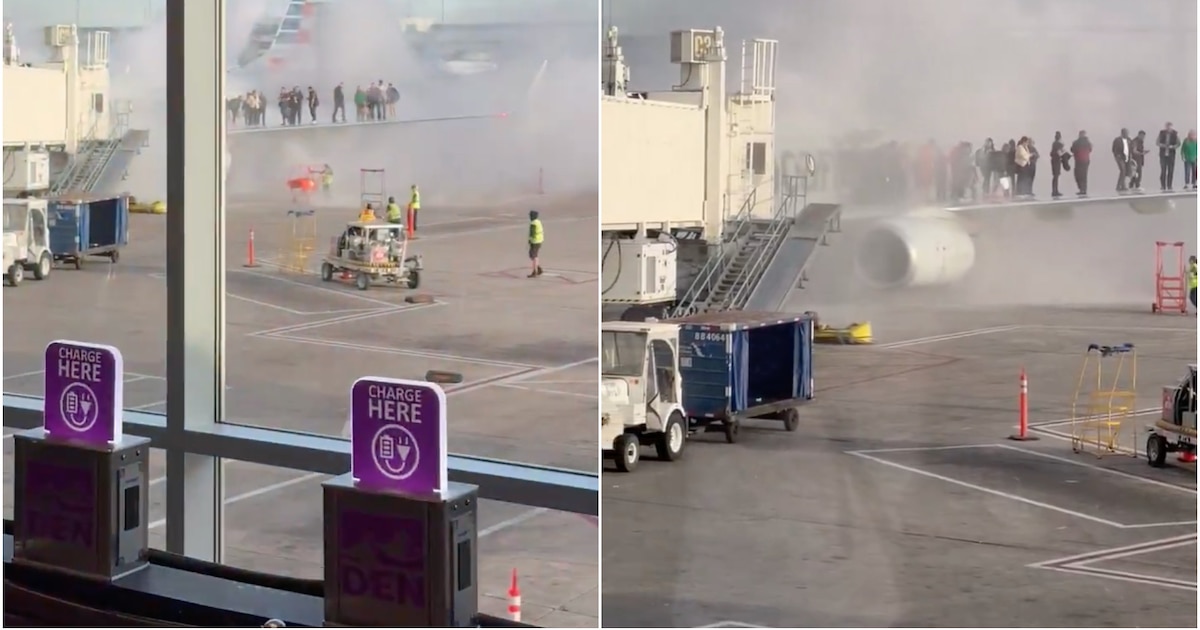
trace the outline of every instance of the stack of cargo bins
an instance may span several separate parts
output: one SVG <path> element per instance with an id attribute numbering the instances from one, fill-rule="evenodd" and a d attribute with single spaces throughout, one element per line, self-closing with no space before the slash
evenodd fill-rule
<path id="1" fill-rule="evenodd" d="M 670 321 L 680 326 L 679 349 L 683 396 L 682 404 L 689 417 L 689 428 L 693 431 L 723 431 L 728 442 L 737 442 L 741 422 L 748 418 L 782 420 L 786 431 L 795 431 L 799 423 L 798 406 L 814 397 L 813 358 L 814 321 L 811 315 L 729 311 L 701 314 Z"/>
<path id="2" fill-rule="evenodd" d="M 76 269 L 82 268 L 85 256 L 106 256 L 115 264 L 119 259 L 120 251 L 128 242 L 129 216 L 129 201 L 127 196 L 71 195 L 48 199 L 48 217 L 50 246 L 56 261 L 74 265 Z"/>

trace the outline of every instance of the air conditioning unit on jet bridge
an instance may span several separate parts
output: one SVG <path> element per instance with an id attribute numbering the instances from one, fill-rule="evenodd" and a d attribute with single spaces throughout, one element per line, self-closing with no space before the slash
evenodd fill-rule
<path id="1" fill-rule="evenodd" d="M 602 242 L 602 251 L 606 252 L 603 262 L 601 285 L 607 289 L 602 298 L 605 303 L 628 304 L 656 304 L 675 300 L 677 283 L 676 256 L 677 243 L 636 239 Z"/>
<path id="2" fill-rule="evenodd" d="M 701 30 L 691 29 L 689 30 L 673 31 L 670 36 L 670 62 L 677 64 L 697 64 L 711 61 L 710 55 L 714 47 L 719 44 L 717 32 L 710 30 Z"/>

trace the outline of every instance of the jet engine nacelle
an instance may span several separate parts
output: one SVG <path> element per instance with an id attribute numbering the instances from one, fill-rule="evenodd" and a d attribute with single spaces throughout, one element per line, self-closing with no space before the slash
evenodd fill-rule
<path id="1" fill-rule="evenodd" d="M 922 216 L 902 216 L 881 221 L 871 226 L 856 245 L 855 264 L 859 276 L 871 285 L 881 288 L 898 288 L 932 286 L 950 283 L 961 279 L 973 267 L 975 260 L 975 244 L 965 225 L 954 217 Z"/>
<path id="2" fill-rule="evenodd" d="M 1141 199 L 1131 198 L 1128 203 L 1135 213 L 1142 215 L 1149 215 L 1164 214 L 1175 208 L 1174 200 L 1170 199 Z"/>

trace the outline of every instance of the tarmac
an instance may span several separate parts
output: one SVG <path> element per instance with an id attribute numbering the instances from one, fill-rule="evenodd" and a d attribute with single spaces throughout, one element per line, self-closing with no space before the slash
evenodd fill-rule
<path id="1" fill-rule="evenodd" d="M 596 194 L 542 195 L 457 205 L 426 202 L 410 252 L 422 254 L 426 268 L 418 290 L 376 284 L 363 293 L 342 282 L 323 283 L 315 273 L 331 239 L 356 215 L 355 202 L 317 205 L 313 214 L 297 220 L 288 201 L 231 204 L 227 212 L 227 421 L 327 435 L 344 435 L 351 382 L 365 374 L 420 379 L 428 369 L 461 372 L 463 384 L 447 386 L 451 452 L 588 471 L 596 471 Z M 100 258 L 81 269 L 57 268 L 48 280 L 5 289 L 4 392 L 40 396 L 42 352 L 48 341 L 64 338 L 117 345 L 125 355 L 125 407 L 153 412 L 165 412 L 165 217 L 134 215 L 129 246 L 115 266 Z M 545 626 L 596 627 L 598 530 L 594 518 L 483 500 L 479 512 L 481 611 L 504 616 L 511 570 L 519 571 L 525 621 Z M 226 563 L 241 567 L 311 578 L 322 575 L 320 474 L 225 461 Z M 151 453 L 151 544 L 164 545 L 165 465 L 162 453 Z M 525 240 L 528 208 L 540 209 L 548 238 L 543 249 L 544 276 L 529 280 Z M 5 518 L 11 518 L 12 440 L 5 439 Z M 408 304 L 406 295 L 432 296 L 432 304 Z M 249 267 L 247 243 L 254 230 L 255 266 Z"/>
<path id="2" fill-rule="evenodd" d="M 787 307 L 796 311 L 815 309 L 833 326 L 871 319 L 876 346 L 818 346 L 814 355 L 816 398 L 802 406 L 798 431 L 788 434 L 777 421 L 750 421 L 737 444 L 727 444 L 719 433 L 696 435 L 678 463 L 657 462 L 649 449 L 635 473 L 621 474 L 607 461 L 602 476 L 602 620 L 611 627 L 1196 627 L 1197 517 L 1195 464 L 1152 469 L 1141 456 L 1149 426 L 1159 415 L 1161 386 L 1177 384 L 1196 357 L 1196 318 L 1149 313 L 1150 297 L 1084 305 L 1005 305 L 1002 294 L 986 305 L 967 306 L 952 290 L 873 293 L 846 289 L 848 249 L 838 234 L 817 261 L 808 289 L 794 293 Z M 1072 452 L 1072 404 L 1088 343 L 1137 345 L 1137 413 L 1119 423 L 1118 453 Z M 1028 372 L 1031 432 L 1038 441 L 1016 441 L 1020 370 Z M 1152 296 L 1152 267 L 1146 264 L 1131 271 Z M 1069 300 L 1109 273 L 1097 265 L 1096 276 L 1081 278 Z M 1099 244 L 1090 256 L 1138 256 Z"/>

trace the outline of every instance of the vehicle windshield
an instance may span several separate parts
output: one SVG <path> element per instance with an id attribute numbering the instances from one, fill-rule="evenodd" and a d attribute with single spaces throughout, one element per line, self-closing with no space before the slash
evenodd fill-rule
<path id="1" fill-rule="evenodd" d="M 4 204 L 3 221 L 3 232 L 10 232 L 20 231 L 25 229 L 28 207 L 23 204 Z"/>
<path id="2" fill-rule="evenodd" d="M 643 375 L 646 352 L 647 338 L 646 333 L 623 331 L 603 331 L 602 336 L 602 375 L 611 376 L 638 377 Z"/>

